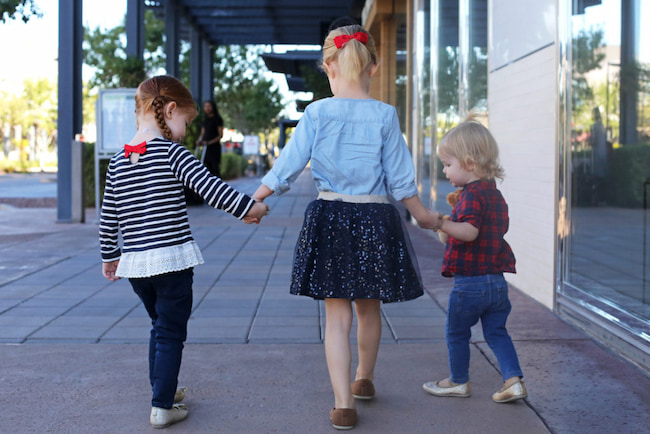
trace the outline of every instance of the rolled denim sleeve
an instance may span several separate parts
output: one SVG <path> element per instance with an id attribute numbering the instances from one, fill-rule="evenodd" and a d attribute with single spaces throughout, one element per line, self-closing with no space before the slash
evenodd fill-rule
<path id="1" fill-rule="evenodd" d="M 392 195 L 395 200 L 402 200 L 417 195 L 418 191 L 415 182 L 415 172 L 411 155 L 401 132 L 396 112 L 393 108 L 390 122 L 385 135 L 385 141 L 382 153 L 382 164 L 386 179 L 386 185 L 388 192 Z"/>
<path id="2" fill-rule="evenodd" d="M 294 182 L 308 163 L 310 159 L 315 136 L 315 128 L 308 107 L 298 123 L 292 136 L 269 172 L 262 178 L 261 182 L 267 187 L 272 190 L 278 195 L 282 194 L 290 189 L 290 184 Z"/>

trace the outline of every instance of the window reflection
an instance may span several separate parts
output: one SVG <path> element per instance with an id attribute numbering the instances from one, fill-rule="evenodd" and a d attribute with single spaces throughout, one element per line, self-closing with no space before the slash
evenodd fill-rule
<path id="1" fill-rule="evenodd" d="M 650 5 L 643 1 L 599 0 L 575 1 L 571 25 L 572 33 L 571 170 L 571 238 L 567 268 L 567 280 L 587 302 L 592 298 L 603 300 L 620 311 L 647 320 L 649 316 L 650 286 L 648 282 L 648 253 L 647 204 L 644 200 L 650 175 L 650 39 L 640 24 L 650 19 Z"/>
<path id="2" fill-rule="evenodd" d="M 448 215 L 452 209 L 446 202 L 446 195 L 455 189 L 445 178 L 440 161 L 436 155 L 436 145 L 444 134 L 459 123 L 469 110 L 476 111 L 487 126 L 487 77 L 488 71 L 487 34 L 488 0 L 413 0 L 413 22 L 412 29 L 413 51 L 413 84 L 411 97 L 413 102 L 412 148 L 416 170 L 416 180 L 422 202 Z M 397 93 L 400 94 L 400 52 L 398 51 Z"/>
<path id="3" fill-rule="evenodd" d="M 412 100 L 414 104 L 413 125 L 414 142 L 413 153 L 416 171 L 416 181 L 422 202 L 429 207 L 432 202 L 430 159 L 431 151 L 431 96 L 432 92 L 431 49 L 436 44 L 432 40 L 432 29 L 431 0 L 414 0 L 414 22 L 413 31 L 414 59 L 413 63 L 414 75 Z"/>

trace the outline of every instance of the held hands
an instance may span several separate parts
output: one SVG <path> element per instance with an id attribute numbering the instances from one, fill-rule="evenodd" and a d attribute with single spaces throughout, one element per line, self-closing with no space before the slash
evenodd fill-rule
<path id="1" fill-rule="evenodd" d="M 103 262 L 102 265 L 102 275 L 110 281 L 112 282 L 121 279 L 115 274 L 119 261 L 120 260 L 116 260 L 116 261 L 107 262 Z"/>
<path id="2" fill-rule="evenodd" d="M 243 219 L 244 222 L 248 224 L 259 224 L 261 220 L 269 211 L 268 205 L 260 201 L 256 201 Z"/>
<path id="3" fill-rule="evenodd" d="M 442 224 L 442 214 L 436 211 L 430 210 L 426 210 L 426 212 L 415 217 L 419 226 L 425 229 L 430 229 L 434 231 L 440 231 Z"/>
<path id="4" fill-rule="evenodd" d="M 259 224 L 261 218 L 269 212 L 269 206 L 263 203 L 264 199 L 273 193 L 269 188 L 262 184 L 261 184 L 256 191 L 252 196 L 252 197 L 256 202 L 243 219 L 245 223 L 250 224 L 254 223 Z M 255 213 L 260 213 L 259 215 Z"/>
<path id="5" fill-rule="evenodd" d="M 448 234 L 442 230 L 443 221 L 449 218 L 436 211 L 427 210 L 426 217 L 421 219 L 417 220 L 419 226 L 426 229 L 430 229 L 438 233 L 439 240 L 444 244 L 446 244 L 448 239 Z"/>

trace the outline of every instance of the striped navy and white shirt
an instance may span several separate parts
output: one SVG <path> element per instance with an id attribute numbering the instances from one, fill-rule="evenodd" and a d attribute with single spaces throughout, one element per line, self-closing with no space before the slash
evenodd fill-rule
<path id="1" fill-rule="evenodd" d="M 245 216 L 255 202 L 251 197 L 237 191 L 215 176 L 182 145 L 162 138 L 157 138 L 147 142 L 145 151 L 136 163 L 131 163 L 122 150 L 111 158 L 107 173 L 105 190 L 101 213 L 99 234 L 102 260 L 106 262 L 120 260 L 116 274 L 121 277 L 145 277 L 182 270 L 204 262 L 191 233 L 184 194 L 184 186 L 189 187 L 203 197 L 209 205 L 227 212 L 240 219 Z M 123 246 L 119 247 L 118 232 L 122 234 Z"/>

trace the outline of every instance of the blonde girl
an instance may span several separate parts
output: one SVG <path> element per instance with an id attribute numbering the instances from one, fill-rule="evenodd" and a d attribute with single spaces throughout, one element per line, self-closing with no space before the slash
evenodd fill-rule
<path id="1" fill-rule="evenodd" d="M 297 243 L 290 288 L 290 293 L 325 300 L 326 316 L 325 349 L 327 364 L 334 393 L 334 407 L 330 412 L 331 424 L 337 429 L 352 429 L 357 422 L 355 399 L 371 399 L 375 396 L 374 371 L 381 335 L 380 302 L 396 302 L 414 299 L 422 295 L 423 291 L 416 260 L 410 248 L 410 242 L 397 210 L 388 200 L 388 195 L 403 202 L 421 226 L 433 229 L 438 223 L 438 215 L 429 213 L 418 198 L 412 161 L 401 132 L 394 107 L 372 99 L 369 94 L 370 81 L 377 68 L 378 60 L 373 38 L 360 25 L 350 25 L 331 30 L 324 43 L 322 65 L 328 77 L 333 96 L 311 103 L 300 120 L 291 139 L 253 197 L 260 201 L 274 193 L 283 194 L 311 160 L 311 173 L 319 194 L 306 210 L 304 223 Z M 352 382 L 350 336 L 353 317 L 353 301 L 358 320 L 358 365 Z"/>
<path id="2" fill-rule="evenodd" d="M 438 146 L 438 154 L 443 164 L 443 171 L 451 183 L 462 190 L 452 212 L 451 220 L 444 220 L 441 226 L 441 238 L 446 244 L 442 270 L 443 276 L 454 278 L 454 285 L 449 298 L 446 329 L 450 377 L 439 381 L 426 382 L 422 387 L 433 395 L 443 397 L 471 397 L 469 374 L 471 327 L 480 320 L 486 341 L 497 358 L 503 380 L 502 387 L 491 397 L 495 402 L 502 403 L 527 398 L 527 390 L 522 380 L 523 376 L 514 346 L 506 328 L 506 322 L 511 309 L 507 286 L 503 273 L 515 273 L 515 257 L 504 237 L 509 225 L 508 207 L 501 193 L 496 187 L 495 178 L 503 178 L 504 172 L 499 162 L 499 151 L 496 141 L 487 128 L 471 116 L 445 135 Z"/>

